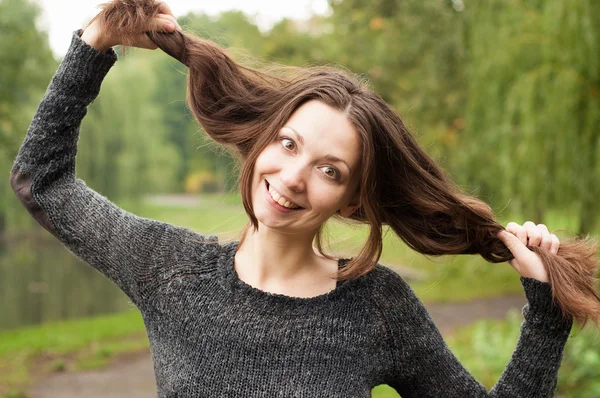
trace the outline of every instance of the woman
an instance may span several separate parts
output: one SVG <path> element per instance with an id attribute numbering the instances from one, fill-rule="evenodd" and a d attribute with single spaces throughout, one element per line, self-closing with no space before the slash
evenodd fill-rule
<path id="1" fill-rule="evenodd" d="M 32 215 L 72 251 L 116 283 L 142 311 L 150 343 L 160 397 L 368 397 L 374 386 L 388 383 L 404 397 L 552 397 L 563 349 L 577 311 L 567 312 L 552 300 L 554 265 L 575 264 L 592 269 L 593 250 L 581 243 L 560 244 L 561 253 L 582 252 L 563 260 L 558 254 L 560 241 L 543 225 L 510 223 L 504 232 L 485 203 L 461 193 L 414 141 L 398 117 L 382 100 L 348 75 L 332 68 L 299 69 L 288 75 L 274 76 L 238 65 L 213 43 L 183 34 L 167 4 L 150 1 L 116 1 L 107 5 L 84 31 L 78 30 L 34 117 L 11 173 L 11 186 Z M 239 242 L 218 243 L 216 236 L 203 237 L 192 231 L 125 212 L 75 178 L 75 155 L 80 123 L 117 56 L 111 47 L 120 44 L 163 50 L 190 67 L 188 102 L 198 121 L 215 140 L 234 149 L 243 162 L 240 188 L 250 222 Z M 414 291 L 396 273 L 377 263 L 381 251 L 381 225 L 388 224 L 410 247 L 427 254 L 476 253 L 493 262 L 508 261 L 520 273 L 528 303 L 518 345 L 500 380 L 489 393 L 455 359 Z M 358 257 L 338 260 L 323 253 L 320 242 L 321 227 L 331 217 L 360 221 L 370 225 L 370 238 Z M 590 319 L 597 308 L 589 303 L 584 312 Z"/>

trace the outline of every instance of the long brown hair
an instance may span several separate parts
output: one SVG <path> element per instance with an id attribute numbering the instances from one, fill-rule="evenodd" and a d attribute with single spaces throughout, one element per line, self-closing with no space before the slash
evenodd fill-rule
<path id="1" fill-rule="evenodd" d="M 221 48 L 211 41 L 181 32 L 166 33 L 146 32 L 159 48 L 188 67 L 187 102 L 196 119 L 214 140 L 233 149 L 241 161 L 240 188 L 244 207 L 254 228 L 259 226 L 251 205 L 251 181 L 254 164 L 259 154 L 274 138 L 294 111 L 307 101 L 315 99 L 345 113 L 359 135 L 362 146 L 359 189 L 360 207 L 349 219 L 369 225 L 369 234 L 365 247 L 337 274 L 340 280 L 355 278 L 368 272 L 378 263 L 382 250 L 382 227 L 387 224 L 410 247 L 420 253 L 431 255 L 458 254 L 478 254 L 489 262 L 498 263 L 513 259 L 513 255 L 496 235 L 503 227 L 495 219 L 492 209 L 483 201 L 462 191 L 417 143 L 398 115 L 359 78 L 338 68 L 329 67 L 285 68 L 276 73 L 255 69 L 238 64 Z M 539 247 L 529 248 L 540 256 L 548 274 L 554 297 L 565 317 L 571 317 L 584 324 L 591 319 L 597 326 L 600 315 L 600 297 L 596 289 L 598 264 L 595 240 L 586 237 L 563 239 L 557 255 Z M 102 11 L 93 20 L 99 20 L 102 29 L 119 33 L 125 39 L 130 38 L 159 13 L 159 2 L 152 0 L 121 0 L 101 5 Z M 322 255 L 332 258 L 323 251 L 321 228 L 316 235 L 316 246 Z"/>

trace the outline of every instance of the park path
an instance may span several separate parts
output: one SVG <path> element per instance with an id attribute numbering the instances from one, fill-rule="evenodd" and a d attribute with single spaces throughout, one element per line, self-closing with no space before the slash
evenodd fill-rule
<path id="1" fill-rule="evenodd" d="M 71 373 L 55 374 L 40 382 L 27 392 L 30 398 L 147 398 L 156 397 L 155 381 L 151 359 L 149 353 L 144 353 L 135 358 L 120 362 L 107 369 L 102 370 Z M 464 303 L 436 304 L 425 304 L 428 310 L 444 337 L 448 337 L 456 327 L 467 325 L 481 319 L 503 319 L 509 310 L 515 309 L 520 310 L 526 303 L 525 296 L 511 296 L 477 300 Z"/>

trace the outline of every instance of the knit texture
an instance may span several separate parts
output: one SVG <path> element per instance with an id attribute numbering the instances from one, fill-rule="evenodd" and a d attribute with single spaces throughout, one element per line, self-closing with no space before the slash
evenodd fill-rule
<path id="1" fill-rule="evenodd" d="M 372 388 L 387 383 L 405 397 L 552 397 L 564 347 L 572 326 L 571 320 L 563 320 L 557 306 L 553 302 L 549 285 L 530 278 L 520 278 L 529 303 L 524 308 L 521 335 L 511 359 L 497 384 L 489 392 L 467 372 L 448 348 L 422 303 L 404 280 L 389 268 L 379 264 L 370 272 L 359 278 L 338 283 L 334 291 L 312 298 L 291 297 L 262 291 L 240 280 L 234 268 L 234 257 L 239 242 L 220 243 L 216 236 L 202 236 L 188 229 L 137 216 L 121 209 L 75 177 L 75 159 L 80 125 L 89 105 L 98 95 L 102 81 L 118 58 L 113 49 L 101 53 L 81 40 L 81 31 L 75 31 L 69 49 L 52 80 L 38 108 L 12 169 L 11 184 L 27 209 L 72 252 L 105 275 L 123 290 L 142 313 L 151 348 L 159 397 L 327 397 L 331 398 L 370 397 Z M 349 259 L 339 259 L 340 267 Z"/>

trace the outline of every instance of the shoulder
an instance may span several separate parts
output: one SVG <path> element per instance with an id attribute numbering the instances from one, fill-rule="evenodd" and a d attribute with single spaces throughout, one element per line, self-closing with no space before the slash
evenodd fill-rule
<path id="1" fill-rule="evenodd" d="M 398 316 L 402 314 L 412 314 L 425 312 L 424 306 L 406 280 L 399 275 L 396 271 L 382 264 L 377 264 L 375 268 L 369 273 L 369 285 L 372 297 L 378 307 L 384 314 L 388 314 L 392 313 Z"/>
<path id="2" fill-rule="evenodd" d="M 169 224 L 166 226 L 165 237 L 162 248 L 163 254 L 159 257 L 168 263 L 169 273 L 181 273 L 201 275 L 202 274 L 211 274 L 215 272 L 217 268 L 218 261 L 227 244 L 221 244 L 217 235 L 210 235 L 206 236 L 187 228 Z"/>
<path id="3" fill-rule="evenodd" d="M 377 287 L 376 291 L 389 293 L 391 290 L 403 295 L 405 294 L 414 295 L 414 292 L 404 278 L 401 277 L 396 271 L 389 267 L 378 263 L 372 271 L 368 274 L 370 278 L 370 283 Z"/>

